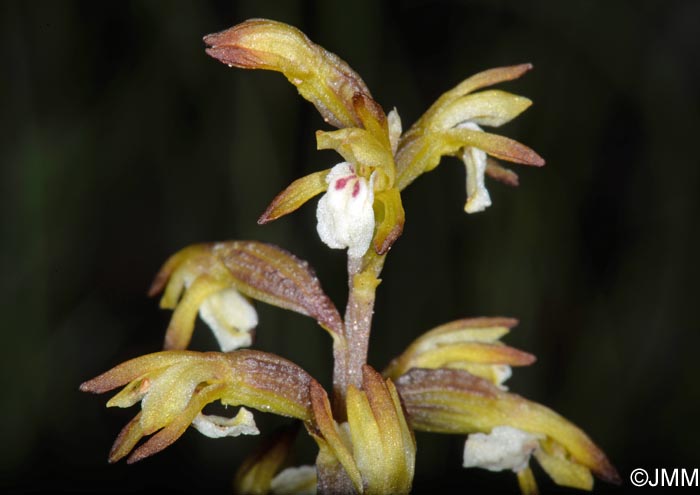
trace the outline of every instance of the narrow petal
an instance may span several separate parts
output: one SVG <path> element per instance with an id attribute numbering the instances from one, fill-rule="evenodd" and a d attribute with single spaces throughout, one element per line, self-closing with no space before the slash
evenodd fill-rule
<path id="1" fill-rule="evenodd" d="M 401 235 L 403 231 L 405 220 L 405 214 L 398 189 L 392 188 L 375 194 L 374 207 L 374 211 L 376 226 L 376 231 L 373 241 L 375 252 L 380 255 L 386 254 L 394 243 Z"/>
<path id="2" fill-rule="evenodd" d="M 491 86 L 498 83 L 513 80 L 519 78 L 526 72 L 532 69 L 532 65 L 528 63 L 519 65 L 496 68 L 486 70 L 471 76 L 463 81 L 452 89 L 444 93 L 414 125 L 411 129 L 420 128 L 424 126 L 433 119 L 435 115 L 459 98 L 463 96 L 485 87 Z"/>
<path id="3" fill-rule="evenodd" d="M 188 351 L 164 351 L 143 356 L 127 361 L 96 377 L 81 384 L 80 390 L 84 392 L 102 393 L 124 385 L 136 379 L 154 371 L 165 368 L 179 362 L 196 360 L 199 353 Z"/>
<path id="4" fill-rule="evenodd" d="M 487 164 L 485 172 L 488 177 L 510 186 L 515 187 L 519 185 L 519 179 L 517 174 L 511 170 L 500 165 L 495 159 L 488 157 L 487 160 Z"/>
<path id="5" fill-rule="evenodd" d="M 324 389 L 317 382 L 311 381 L 309 390 L 313 409 L 313 426 L 307 425 L 310 433 L 316 441 L 321 451 L 320 455 L 325 458 L 325 463 L 330 463 L 334 459 L 341 464 L 357 492 L 362 494 L 363 490 L 362 477 L 353 457 L 343 439 L 333 418 L 328 397 Z M 328 457 L 332 455 L 332 460 Z"/>
<path id="6" fill-rule="evenodd" d="M 498 90 L 489 90 L 460 97 L 444 108 L 432 118 L 428 125 L 433 130 L 443 130 L 451 128 L 465 122 L 472 122 L 481 126 L 498 127 L 514 119 L 531 105 L 532 101 L 526 98 Z"/>
<path id="7" fill-rule="evenodd" d="M 542 450 L 535 451 L 535 456 L 543 469 L 552 479 L 556 483 L 561 486 L 565 486 L 590 491 L 593 487 L 594 481 L 590 470 L 586 467 L 571 461 L 562 456 L 551 455 Z"/>
<path id="8" fill-rule="evenodd" d="M 326 177 L 331 169 L 327 169 L 322 171 L 313 173 L 296 180 L 274 198 L 272 202 L 258 220 L 258 224 L 264 224 L 277 219 L 296 210 L 309 200 L 325 191 L 327 187 Z"/>
<path id="9" fill-rule="evenodd" d="M 517 475 L 518 482 L 522 495 L 539 495 L 539 491 L 533 472 L 529 466 L 522 470 L 518 472 Z"/>
<path id="10" fill-rule="evenodd" d="M 223 384 L 213 384 L 197 392 L 184 410 L 167 426 L 151 437 L 131 454 L 127 460 L 128 464 L 134 463 L 161 451 L 176 441 L 186 430 L 205 405 L 218 399 L 225 387 Z"/>
<path id="11" fill-rule="evenodd" d="M 546 163 L 535 151 L 524 145 L 511 139 L 498 135 L 473 130 L 466 128 L 455 128 L 443 132 L 448 138 L 448 143 L 460 143 L 464 146 L 471 146 L 482 150 L 490 155 L 503 160 L 527 165 L 542 166 Z M 452 146 L 448 144 L 448 148 Z"/>
<path id="12" fill-rule="evenodd" d="M 353 97 L 353 105 L 356 113 L 362 123 L 362 127 L 366 130 L 387 148 L 390 148 L 390 138 L 387 117 L 381 106 L 369 95 L 362 93 L 356 93 Z"/>
<path id="13" fill-rule="evenodd" d="M 141 403 L 142 410 L 141 425 L 146 434 L 151 434 L 159 429 L 175 420 L 188 406 L 196 388 L 211 377 L 212 373 L 208 362 L 198 362 L 196 363 L 182 363 L 171 366 L 152 381 L 148 392 Z"/>
<path id="14" fill-rule="evenodd" d="M 208 275 L 200 275 L 192 283 L 185 293 L 181 300 L 175 308 L 165 335 L 164 350 L 182 350 L 187 348 L 191 340 L 195 325 L 197 315 L 203 302 L 209 297 L 217 292 L 227 288 L 228 284 L 220 281 Z"/>
<path id="15" fill-rule="evenodd" d="M 118 435 L 109 453 L 109 462 L 114 463 L 128 455 L 144 435 L 140 422 L 141 413 L 138 413 L 130 422 L 125 425 Z"/>

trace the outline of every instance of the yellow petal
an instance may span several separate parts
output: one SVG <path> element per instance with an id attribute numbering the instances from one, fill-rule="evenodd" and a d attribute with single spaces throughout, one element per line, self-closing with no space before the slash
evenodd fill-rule
<path id="1" fill-rule="evenodd" d="M 472 371 L 474 364 L 493 364 L 528 365 L 535 361 L 534 356 L 519 350 L 502 345 L 498 340 L 517 324 L 517 320 L 508 318 L 473 318 L 457 320 L 437 327 L 422 335 L 409 345 L 407 349 L 384 370 L 383 375 L 396 379 L 411 368 L 417 367 L 428 368 L 455 367 Z M 492 376 L 492 371 L 484 370 L 479 376 Z"/>
<path id="2" fill-rule="evenodd" d="M 319 460 L 325 468 L 332 469 L 332 465 L 337 462 L 342 466 L 357 492 L 362 494 L 363 490 L 362 477 L 354 458 L 344 441 L 333 418 L 328 397 L 324 389 L 317 382 L 311 381 L 309 390 L 313 411 L 313 424 L 307 424 L 308 431 L 316 441 L 320 449 Z"/>
<path id="3" fill-rule="evenodd" d="M 142 401 L 142 410 L 141 425 L 144 433 L 148 435 L 170 423 L 187 407 L 198 385 L 211 377 L 211 371 L 207 363 L 182 363 L 170 367 L 153 380 L 147 393 Z"/>
<path id="4" fill-rule="evenodd" d="M 299 30 L 284 23 L 263 19 L 251 19 L 222 32 L 205 36 L 204 41 L 209 47 L 206 51 L 209 55 L 228 65 L 249 69 L 264 69 L 282 72 L 304 98 L 313 103 L 327 122 L 336 127 L 359 126 L 361 122 L 354 109 L 353 96 L 358 93 L 371 94 L 362 79 L 340 58 L 312 42 Z"/>
<path id="5" fill-rule="evenodd" d="M 555 483 L 561 486 L 565 486 L 590 491 L 593 487 L 593 478 L 589 469 L 577 463 L 571 461 L 562 456 L 551 455 L 542 450 L 537 450 L 534 454 L 543 469 Z"/>
<path id="6" fill-rule="evenodd" d="M 442 130 L 454 127 L 461 123 L 469 121 L 481 125 L 495 127 L 501 126 L 515 118 L 533 103 L 529 99 L 502 91 L 496 90 L 488 90 L 460 97 L 444 108 L 431 119 L 427 126 L 434 130 Z"/>
<path id="7" fill-rule="evenodd" d="M 372 98 L 368 95 L 363 93 L 358 93 L 353 96 L 353 103 L 355 111 L 362 123 L 362 127 L 372 135 L 386 147 L 390 149 L 390 138 L 387 117 L 381 106 Z"/>
<path id="8" fill-rule="evenodd" d="M 326 177 L 331 169 L 327 169 L 322 171 L 313 173 L 296 180 L 274 198 L 272 202 L 258 220 L 258 224 L 264 224 L 281 217 L 296 210 L 309 200 L 327 189 Z"/>
<path id="9" fill-rule="evenodd" d="M 165 351 L 150 354 L 129 360 L 96 377 L 81 384 L 80 390 L 84 392 L 102 393 L 127 384 L 133 380 L 140 379 L 150 373 L 160 370 L 164 370 L 168 367 L 177 363 L 188 361 L 196 361 L 200 353 L 189 351 Z"/>
<path id="10" fill-rule="evenodd" d="M 358 175 L 365 177 L 370 176 L 370 170 L 376 169 L 381 171 L 383 175 L 377 179 L 376 189 L 381 191 L 392 186 L 395 174 L 393 158 L 388 140 L 385 144 L 367 130 L 358 128 L 346 128 L 335 131 L 317 131 L 317 149 L 334 149 L 347 161 L 354 165 Z"/>
<path id="11" fill-rule="evenodd" d="M 508 161 L 527 165 L 542 166 L 545 164 L 544 159 L 538 155 L 535 151 L 524 145 L 511 139 L 498 135 L 465 128 L 457 128 L 444 131 L 445 149 L 453 149 L 457 143 L 461 143 L 461 146 L 471 146 L 480 149 L 490 155 Z"/>
<path id="12" fill-rule="evenodd" d="M 109 458 L 109 462 L 112 463 L 116 462 L 128 455 L 144 435 L 140 422 L 141 413 L 138 413 L 130 422 L 125 425 L 118 435 L 110 451 Z"/>
<path id="13" fill-rule="evenodd" d="M 531 364 L 535 361 L 535 357 L 528 353 L 503 345 L 471 343 L 466 343 L 438 347 L 416 356 L 410 367 L 425 368 L 438 368 L 453 364 L 462 362 L 482 364 L 505 364 L 517 366 L 523 366 Z"/>
<path id="14" fill-rule="evenodd" d="M 190 342 L 195 325 L 197 315 L 202 304 L 208 297 L 228 287 L 230 283 L 223 282 L 207 275 L 202 275 L 197 277 L 187 290 L 181 300 L 175 308 L 165 335 L 164 350 L 179 350 L 186 349 Z"/>
<path id="15" fill-rule="evenodd" d="M 421 118 L 414 127 L 422 126 L 426 122 L 430 121 L 436 114 L 458 98 L 468 94 L 479 89 L 499 83 L 516 79 L 532 68 L 532 64 L 520 64 L 520 65 L 501 67 L 486 70 L 469 77 L 452 89 L 443 94 L 430 108 Z"/>
<path id="16" fill-rule="evenodd" d="M 167 425 L 162 429 L 152 436 L 132 453 L 126 461 L 130 464 L 139 461 L 156 453 L 161 451 L 176 441 L 186 430 L 190 425 L 194 419 L 208 403 L 215 401 L 220 396 L 225 385 L 216 383 L 208 386 L 199 391 L 188 404 L 186 408 Z"/>
<path id="17" fill-rule="evenodd" d="M 374 489 L 379 488 L 384 477 L 384 458 L 385 454 L 381 439 L 381 432 L 365 394 L 350 384 L 346 397 L 348 422 L 352 439 L 353 451 L 353 456 L 364 482 L 373 484 Z"/>
<path id="18" fill-rule="evenodd" d="M 403 232 L 405 219 L 405 215 L 399 191 L 394 188 L 375 193 L 374 207 L 376 226 L 376 232 L 373 241 L 375 252 L 380 255 L 386 254 L 394 243 Z"/>
<path id="19" fill-rule="evenodd" d="M 517 473 L 517 477 L 520 489 L 522 495 L 538 495 L 539 491 L 534 475 L 530 467 L 529 466 L 522 470 Z"/>

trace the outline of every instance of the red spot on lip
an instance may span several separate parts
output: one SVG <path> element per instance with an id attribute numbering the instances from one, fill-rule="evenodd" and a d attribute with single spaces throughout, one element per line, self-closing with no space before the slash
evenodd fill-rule
<path id="1" fill-rule="evenodd" d="M 345 177 L 338 179 L 335 183 L 335 188 L 336 190 L 340 190 L 344 188 L 347 184 L 347 182 L 355 177 L 356 176 L 353 175 Z"/>
<path id="2" fill-rule="evenodd" d="M 354 184 L 352 193 L 352 197 L 355 198 L 356 198 L 360 191 L 360 182 L 358 179 Z"/>

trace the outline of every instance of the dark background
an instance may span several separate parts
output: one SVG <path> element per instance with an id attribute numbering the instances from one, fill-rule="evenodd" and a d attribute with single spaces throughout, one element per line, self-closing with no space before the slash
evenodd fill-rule
<path id="1" fill-rule="evenodd" d="M 107 452 L 117 432 L 138 410 L 104 409 L 106 397 L 78 393 L 78 384 L 124 360 L 160 349 L 169 314 L 144 295 L 153 275 L 168 256 L 189 243 L 229 239 L 255 239 L 277 243 L 311 262 L 332 299 L 341 307 L 345 296 L 343 252 L 326 250 L 315 233 L 315 200 L 291 216 L 261 228 L 255 221 L 275 194 L 293 179 L 341 161 L 333 151 L 315 152 L 314 130 L 327 128 L 315 111 L 279 74 L 230 69 L 205 55 L 201 37 L 255 16 L 290 22 L 351 64 L 387 111 L 397 106 L 406 128 L 442 93 L 469 75 L 490 67 L 532 62 L 536 68 L 521 79 L 499 87 L 533 99 L 533 108 L 498 132 L 530 145 L 548 160 L 543 170 L 516 166 L 522 182 L 517 190 L 492 182 L 489 187 L 495 205 L 479 215 L 464 215 L 464 167 L 451 158 L 405 191 L 406 229 L 389 256 L 379 291 L 369 362 L 380 369 L 418 334 L 438 324 L 464 316 L 514 316 L 521 323 L 505 341 L 539 356 L 536 365 L 515 372 L 510 389 L 550 406 L 583 428 L 606 451 L 626 482 L 619 488 L 597 482 L 595 492 L 620 493 L 632 489 L 626 479 L 633 468 L 699 468 L 700 406 L 697 305 L 700 164 L 697 151 L 700 127 L 700 2 L 694 1 L 320 1 L 250 1 L 234 2 L 4 2 L 0 8 L 0 99 L 2 332 L 2 438 L 0 449 L 0 490 L 7 492 L 139 492 L 162 487 L 172 493 L 227 493 L 237 465 L 260 438 L 210 440 L 190 430 L 168 450 L 134 466 L 106 464 Z M 460 468 L 463 438 L 419 434 L 415 491 L 517 491 L 514 476 Z M 258 304 L 261 322 L 256 347 L 282 354 L 303 366 L 327 386 L 331 380 L 330 339 L 308 318 Z M 303 437 L 296 463 L 313 463 L 313 444 Z M 197 330 L 194 348 L 213 349 L 208 331 Z M 259 425 L 268 431 L 280 421 L 257 414 Z M 544 492 L 557 491 L 538 468 L 536 473 Z"/>

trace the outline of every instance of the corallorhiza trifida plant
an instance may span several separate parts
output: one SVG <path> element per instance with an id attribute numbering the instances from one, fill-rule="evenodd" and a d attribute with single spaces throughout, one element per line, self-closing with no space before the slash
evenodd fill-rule
<path id="1" fill-rule="evenodd" d="M 590 491 L 594 475 L 608 482 L 620 481 L 614 466 L 582 430 L 548 408 L 507 391 L 503 383 L 511 375 L 511 367 L 529 365 L 536 359 L 531 354 L 506 346 L 500 341 L 517 322 L 508 318 L 471 318 L 446 323 L 420 336 L 380 372 L 366 362 L 376 290 L 385 258 L 405 226 L 401 192 L 422 174 L 435 168 L 443 156 L 456 156 L 466 165 L 467 213 L 480 212 L 491 204 L 484 177 L 515 185 L 518 177 L 494 159 L 541 167 L 545 161 L 531 149 L 511 139 L 483 131 L 482 126 L 497 127 L 513 119 L 531 105 L 530 99 L 485 87 L 518 78 L 532 67 L 528 64 L 491 69 L 470 77 L 442 95 L 406 133 L 395 108 L 386 115 L 359 76 L 341 59 L 312 42 L 296 28 L 274 21 L 254 19 L 204 38 L 208 54 L 231 67 L 280 71 L 336 130 L 316 132 L 318 149 L 336 149 L 344 161 L 296 180 L 280 193 L 258 220 L 262 224 L 286 215 L 319 194 L 316 227 L 321 240 L 332 249 L 347 249 L 349 294 L 344 318 L 324 292 L 309 264 L 276 246 L 253 241 L 229 241 L 192 245 L 169 258 L 155 278 L 149 294 L 163 293 L 161 307 L 173 310 L 162 351 L 132 359 L 81 385 L 83 391 L 100 393 L 124 386 L 106 405 L 126 408 L 140 401 L 142 410 L 120 431 L 108 459 L 135 462 L 169 447 L 190 425 L 211 438 L 259 433 L 249 408 L 297 419 L 319 446 L 315 466 L 283 467 L 297 427 L 272 437 L 240 467 L 233 484 L 239 493 L 407 493 L 411 490 L 416 450 L 414 430 L 467 436 L 462 465 L 515 473 L 523 494 L 538 492 L 530 463 L 532 456 L 556 484 Z M 277 355 L 243 348 L 251 345 L 258 320 L 251 298 L 312 317 L 332 337 L 334 387 L 330 394 L 299 366 Z M 222 352 L 187 351 L 198 314 L 214 333 Z M 227 406 L 242 406 L 233 418 L 202 414 L 203 407 L 216 400 Z"/>

